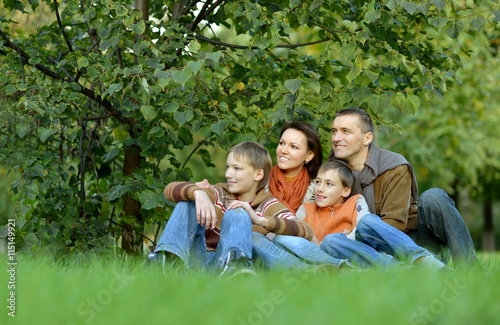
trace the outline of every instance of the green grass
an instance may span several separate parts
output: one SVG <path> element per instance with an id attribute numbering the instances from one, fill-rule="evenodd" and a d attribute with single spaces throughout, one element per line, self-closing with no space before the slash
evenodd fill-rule
<path id="1" fill-rule="evenodd" d="M 140 260 L 96 260 L 82 264 L 75 262 L 64 265 L 39 257 L 18 256 L 15 280 L 16 318 L 8 316 L 9 280 L 7 257 L 1 254 L 0 291 L 1 295 L 0 324 L 218 324 L 447 324 L 496 324 L 500 318 L 500 255 L 480 254 L 482 269 L 476 268 L 446 272 L 431 271 L 418 268 L 404 268 L 390 271 L 374 270 L 360 272 L 352 271 L 315 274 L 311 272 L 259 272 L 257 277 L 223 278 L 210 274 L 172 270 L 162 273 L 161 268 L 145 264 Z"/>

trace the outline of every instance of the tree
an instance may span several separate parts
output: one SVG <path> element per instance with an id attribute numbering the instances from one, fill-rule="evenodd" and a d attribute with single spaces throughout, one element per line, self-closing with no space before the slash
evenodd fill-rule
<path id="1" fill-rule="evenodd" d="M 448 93 L 441 102 L 424 103 L 414 116 L 404 116 L 399 112 L 385 115 L 400 122 L 403 134 L 395 139 L 384 138 L 382 141 L 385 147 L 404 154 L 412 163 L 416 170 L 420 192 L 431 187 L 441 187 L 448 191 L 459 207 L 460 192 L 467 195 L 472 201 L 479 203 L 468 209 L 461 207 L 475 217 L 483 217 L 483 250 L 495 250 L 493 220 L 493 204 L 499 191 L 500 167 L 499 161 L 500 153 L 500 144 L 497 134 L 500 121 L 498 83 L 500 77 L 498 45 L 498 28 L 492 28 L 484 33 L 468 37 L 462 37 L 457 40 L 453 40 L 454 46 L 462 48 L 464 66 L 457 73 L 459 83 L 452 92 Z M 441 38 L 440 42 L 451 43 L 449 39 Z"/>
<path id="2" fill-rule="evenodd" d="M 191 178 L 187 162 L 193 154 L 200 155 L 207 166 L 212 164 L 208 148 L 217 144 L 225 148 L 238 142 L 251 139 L 267 144 L 273 138 L 269 131 L 291 119 L 308 119 L 320 126 L 330 123 L 336 110 L 349 106 L 364 107 L 380 125 L 395 126 L 383 116 L 387 110 L 397 109 L 407 113 L 416 113 L 421 101 L 438 99 L 456 84 L 456 73 L 462 65 L 456 49 L 444 47 L 435 40 L 436 32 L 445 32 L 454 39 L 462 34 L 479 32 L 500 19 L 499 8 L 487 1 L 458 0 L 449 2 L 443 0 L 421 1 L 389 0 L 382 2 L 317 0 L 229 1 L 220 0 L 147 2 L 143 0 L 54 1 L 50 2 L 9 0 L 4 3 L 7 16 L 2 16 L 0 27 L 1 48 L 0 83 L 9 101 L 1 104 L 0 162 L 23 175 L 12 186 L 25 249 L 40 247 L 61 254 L 101 247 L 120 237 L 125 252 L 140 252 L 144 224 L 165 219 L 168 206 L 161 193 L 167 181 Z M 24 17 L 43 17 L 32 31 L 15 28 Z M 187 160 L 181 161 L 174 150 L 188 147 L 192 150 Z M 223 27 L 235 35 L 232 39 L 219 39 Z M 297 31 L 312 38 L 307 41 L 294 42 Z M 311 47 L 323 50 L 312 56 Z"/>

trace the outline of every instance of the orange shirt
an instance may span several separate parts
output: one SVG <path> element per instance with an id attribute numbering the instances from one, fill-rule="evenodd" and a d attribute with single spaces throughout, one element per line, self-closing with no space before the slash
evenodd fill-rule
<path id="1" fill-rule="evenodd" d="M 306 211 L 306 217 L 302 220 L 310 225 L 318 241 L 321 242 L 326 235 L 333 233 L 344 233 L 349 234 L 356 227 L 357 217 L 356 203 L 357 199 L 360 195 L 356 195 L 352 196 L 346 201 L 333 207 L 326 207 L 322 208 L 318 207 L 316 203 L 304 203 L 303 205 Z"/>

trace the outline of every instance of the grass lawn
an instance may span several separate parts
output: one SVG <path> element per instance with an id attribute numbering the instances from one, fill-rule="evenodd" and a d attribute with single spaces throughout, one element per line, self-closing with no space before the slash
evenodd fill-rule
<path id="1" fill-rule="evenodd" d="M 346 271 L 323 273 L 303 272 L 259 272 L 257 277 L 220 278 L 215 275 L 175 270 L 163 273 L 161 268 L 143 263 L 143 259 L 123 261 L 104 259 L 87 262 L 83 265 L 75 262 L 68 265 L 57 264 L 47 259 L 17 255 L 18 262 L 15 268 L 15 318 L 9 315 L 10 284 L 11 276 L 6 255 L 1 255 L 0 291 L 1 305 L 0 324 L 60 324 L 64 325 L 87 324 L 330 324 L 499 324 L 500 318 L 500 255 L 479 254 L 482 268 L 451 271 L 431 271 L 419 268 L 402 268 L 395 270 Z"/>

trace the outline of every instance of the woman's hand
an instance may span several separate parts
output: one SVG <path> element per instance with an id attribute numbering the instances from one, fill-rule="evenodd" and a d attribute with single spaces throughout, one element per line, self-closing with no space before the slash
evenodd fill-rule
<path id="1" fill-rule="evenodd" d="M 211 188 L 212 185 L 211 185 L 207 179 L 202 180 L 204 181 L 196 182 L 195 184 L 196 186 L 206 188 Z"/>
<path id="2" fill-rule="evenodd" d="M 217 216 L 214 204 L 213 204 L 208 195 L 205 191 L 201 190 L 197 190 L 193 192 L 195 198 L 196 214 L 197 221 L 201 226 L 215 228 L 217 221 Z"/>

